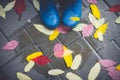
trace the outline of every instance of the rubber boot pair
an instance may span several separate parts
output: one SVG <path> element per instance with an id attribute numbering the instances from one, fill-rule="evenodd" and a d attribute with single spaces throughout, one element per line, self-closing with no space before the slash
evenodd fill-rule
<path id="1" fill-rule="evenodd" d="M 82 0 L 59 0 L 60 5 L 63 11 L 62 16 L 62 22 L 63 24 L 72 28 L 76 27 L 74 26 L 76 25 L 80 22 L 78 21 L 71 20 L 72 17 L 76 17 L 80 18 L 81 17 L 82 9 L 81 11 L 82 4 Z M 60 22 L 60 17 L 57 9 L 55 4 L 53 0 L 40 0 L 40 16 L 41 20 L 43 23 L 44 24 L 45 24 L 47 28 L 52 29 L 54 29 L 59 26 Z"/>

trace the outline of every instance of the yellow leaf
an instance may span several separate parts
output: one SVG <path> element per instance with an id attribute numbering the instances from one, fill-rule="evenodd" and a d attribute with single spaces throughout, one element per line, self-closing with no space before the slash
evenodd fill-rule
<path id="1" fill-rule="evenodd" d="M 78 17 L 71 17 L 70 19 L 74 21 L 80 21 L 80 18 Z"/>
<path id="2" fill-rule="evenodd" d="M 104 35 L 107 29 L 108 25 L 107 23 L 102 25 L 96 30 L 95 34 L 94 32 L 94 37 L 95 39 L 99 37 L 98 36 L 99 31 L 102 32 L 103 36 Z"/>
<path id="3" fill-rule="evenodd" d="M 59 31 L 56 29 L 55 29 L 53 34 L 49 35 L 49 40 L 51 41 L 55 39 L 56 39 L 59 34 Z"/>
<path id="4" fill-rule="evenodd" d="M 116 70 L 120 70 L 120 63 L 118 66 L 117 64 Z"/>
<path id="5" fill-rule="evenodd" d="M 93 14 L 96 18 L 100 19 L 101 15 L 99 10 L 97 6 L 98 5 L 92 4 L 90 4 L 90 7 Z"/>
<path id="6" fill-rule="evenodd" d="M 68 54 L 70 55 L 63 56 L 66 64 L 68 66 L 66 67 L 71 67 L 72 63 L 73 58 L 72 60 L 72 54 Z"/>
<path id="7" fill-rule="evenodd" d="M 88 80 L 96 80 L 97 77 L 100 71 L 101 67 L 99 62 L 97 62 L 91 69 L 88 75 Z"/>
<path id="8" fill-rule="evenodd" d="M 42 52 L 35 52 L 31 54 L 26 57 L 26 60 L 29 61 L 30 61 L 35 58 L 42 55 Z"/>

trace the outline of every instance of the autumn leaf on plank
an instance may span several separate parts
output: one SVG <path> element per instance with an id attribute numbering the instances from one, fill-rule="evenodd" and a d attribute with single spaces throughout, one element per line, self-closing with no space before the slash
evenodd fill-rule
<path id="1" fill-rule="evenodd" d="M 115 23 L 120 24 L 120 16 L 116 18 Z"/>
<path id="2" fill-rule="evenodd" d="M 33 24 L 34 27 L 39 31 L 47 35 L 50 35 L 54 33 L 54 30 L 50 30 L 44 27 L 46 26 L 39 24 Z"/>
<path id="3" fill-rule="evenodd" d="M 65 46 L 63 44 L 64 52 L 63 57 L 67 67 L 71 67 L 72 66 L 72 62 L 73 60 L 72 55 L 73 51 L 69 49 Z"/>
<path id="4" fill-rule="evenodd" d="M 47 56 L 42 55 L 40 56 L 39 56 L 33 59 L 34 62 L 39 65 L 43 66 L 47 64 L 51 61 Z"/>
<path id="5" fill-rule="evenodd" d="M 71 30 L 75 31 L 82 31 L 85 26 L 87 26 L 87 24 L 83 23 L 78 23 L 80 24 L 76 25 L 76 27 Z"/>
<path id="6" fill-rule="evenodd" d="M 4 11 L 6 12 L 9 11 L 14 7 L 15 3 L 16 0 L 14 0 L 10 2 L 4 7 Z"/>
<path id="7" fill-rule="evenodd" d="M 116 70 L 119 70 L 120 72 L 120 64 L 116 66 Z"/>
<path id="8" fill-rule="evenodd" d="M 21 15 L 24 10 L 25 10 L 26 6 L 25 0 L 16 0 L 15 3 L 14 7 L 15 11 L 18 15 Z"/>
<path id="9" fill-rule="evenodd" d="M 71 28 L 67 26 L 61 25 L 57 27 L 57 29 L 60 33 L 65 34 L 69 31 L 71 30 Z"/>
<path id="10" fill-rule="evenodd" d="M 120 71 L 116 70 L 115 66 L 110 66 L 112 67 L 108 67 L 106 70 L 108 71 L 108 75 L 114 80 L 120 80 Z"/>
<path id="11" fill-rule="evenodd" d="M 26 57 L 26 59 L 28 62 L 31 61 L 36 58 L 43 55 L 43 53 L 41 52 L 34 52 L 30 54 Z"/>
<path id="12" fill-rule="evenodd" d="M 55 75 L 53 76 L 59 75 L 64 73 L 64 71 L 60 69 L 51 69 L 53 70 L 49 70 L 48 73 L 50 75 Z"/>
<path id="13" fill-rule="evenodd" d="M 95 27 L 96 29 L 100 27 L 100 26 L 104 24 L 105 20 L 104 18 L 101 18 L 97 20 L 90 12 L 88 16 L 88 17 L 90 21 Z"/>
<path id="14" fill-rule="evenodd" d="M 90 7 L 93 15 L 98 19 L 100 19 L 101 15 L 99 8 L 98 9 L 97 5 L 93 4 L 90 4 Z"/>
<path id="15" fill-rule="evenodd" d="M 6 17 L 6 15 L 3 7 L 0 3 L 0 15 L 4 20 Z"/>
<path id="16" fill-rule="evenodd" d="M 21 73 L 22 72 L 17 72 L 17 78 L 20 80 L 32 80 L 30 77 L 25 74 Z"/>
<path id="17" fill-rule="evenodd" d="M 103 41 L 104 37 L 103 39 L 103 35 L 101 31 L 98 31 L 98 35 L 97 33 L 98 37 L 99 42 L 100 41 Z"/>
<path id="18" fill-rule="evenodd" d="M 95 39 L 98 39 L 99 37 L 98 33 L 99 31 L 103 33 L 101 34 L 104 35 L 107 29 L 108 25 L 107 23 L 106 23 L 102 25 L 95 31 L 94 36 Z"/>
<path id="19" fill-rule="evenodd" d="M 97 0 L 87 0 L 89 4 L 97 4 Z"/>
<path id="20" fill-rule="evenodd" d="M 89 37 L 92 33 L 94 28 L 92 24 L 89 24 L 83 28 L 82 33 L 83 37 Z"/>
<path id="21" fill-rule="evenodd" d="M 16 47 L 17 49 L 17 47 L 19 44 L 19 42 L 15 40 L 12 40 L 8 42 L 3 46 L 3 48 L 1 49 L 6 50 L 14 50 Z"/>
<path id="22" fill-rule="evenodd" d="M 60 33 L 56 28 L 53 33 L 54 34 L 49 35 L 49 40 L 52 41 L 56 39 Z"/>
<path id="23" fill-rule="evenodd" d="M 77 54 L 73 60 L 71 68 L 73 70 L 77 70 L 81 64 L 82 60 L 82 57 L 79 53 L 78 56 Z"/>
<path id="24" fill-rule="evenodd" d="M 88 80 L 96 80 L 96 79 L 100 72 L 101 67 L 99 62 L 97 62 L 91 69 L 88 75 Z"/>
<path id="25" fill-rule="evenodd" d="M 34 66 L 35 65 L 34 61 L 29 61 L 27 65 L 25 66 L 24 71 L 25 72 L 29 72 Z"/>
<path id="26" fill-rule="evenodd" d="M 104 60 L 99 60 L 99 63 L 104 67 L 110 67 L 115 65 L 116 64 L 117 64 L 115 61 L 106 59 L 102 59 Z"/>
<path id="27" fill-rule="evenodd" d="M 40 5 L 39 0 L 32 0 L 34 6 L 39 12 L 40 8 Z"/>
<path id="28" fill-rule="evenodd" d="M 56 43 L 53 49 L 54 53 L 54 56 L 58 58 L 63 58 L 64 51 L 63 46 L 61 43 Z"/>
<path id="29" fill-rule="evenodd" d="M 120 12 L 120 4 L 116 4 L 112 6 L 109 10 L 111 12 Z"/>
<path id="30" fill-rule="evenodd" d="M 69 80 L 83 80 L 81 77 L 71 72 L 67 72 L 69 73 L 66 73 L 66 78 Z"/>

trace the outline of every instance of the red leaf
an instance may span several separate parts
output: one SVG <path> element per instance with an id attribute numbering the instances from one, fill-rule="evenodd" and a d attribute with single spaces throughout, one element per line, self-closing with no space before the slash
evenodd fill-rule
<path id="1" fill-rule="evenodd" d="M 106 70 L 110 72 L 108 72 L 109 76 L 111 76 L 113 80 L 120 80 L 120 71 L 116 70 L 117 69 L 113 66 L 106 69 Z"/>
<path id="2" fill-rule="evenodd" d="M 117 5 L 113 5 L 109 10 L 111 12 L 120 12 L 120 4 L 115 4 Z"/>
<path id="3" fill-rule="evenodd" d="M 62 58 L 64 53 L 63 45 L 59 43 L 55 44 L 55 45 L 53 49 L 54 53 L 54 56 L 58 58 Z"/>
<path id="4" fill-rule="evenodd" d="M 111 60 L 103 59 L 105 60 L 99 60 L 99 63 L 104 67 L 110 67 L 115 65 L 117 63 Z"/>
<path id="5" fill-rule="evenodd" d="M 47 56 L 42 56 L 44 55 L 40 56 L 39 56 L 32 60 L 37 64 L 42 65 L 45 65 L 51 61 Z"/>
<path id="6" fill-rule="evenodd" d="M 5 44 L 5 47 L 4 45 L 2 49 L 5 50 L 12 50 L 16 48 L 19 44 L 19 42 L 15 40 L 13 40 L 9 41 L 9 42 Z"/>
<path id="7" fill-rule="evenodd" d="M 22 13 L 25 9 L 26 5 L 25 0 L 16 0 L 14 8 L 16 13 L 19 15 L 23 14 Z"/>
<path id="8" fill-rule="evenodd" d="M 57 29 L 60 33 L 65 34 L 71 29 L 70 27 L 62 25 L 60 25 Z"/>

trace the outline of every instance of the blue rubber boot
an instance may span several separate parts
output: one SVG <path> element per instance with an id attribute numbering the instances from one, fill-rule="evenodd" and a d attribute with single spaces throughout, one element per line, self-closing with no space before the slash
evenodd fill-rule
<path id="1" fill-rule="evenodd" d="M 65 6 L 63 8 L 63 13 L 62 20 L 64 24 L 65 25 L 70 27 L 73 28 L 80 22 L 78 21 L 71 20 L 72 17 L 76 17 L 80 18 L 82 13 L 82 0 L 65 0 L 63 1 L 61 6 Z"/>
<path id="2" fill-rule="evenodd" d="M 52 1 L 54 0 L 40 0 L 40 16 L 41 20 L 43 23 L 44 24 L 45 24 L 47 28 L 51 29 L 55 29 L 59 24 L 60 23 L 58 11 L 57 10 L 54 2 Z"/>

